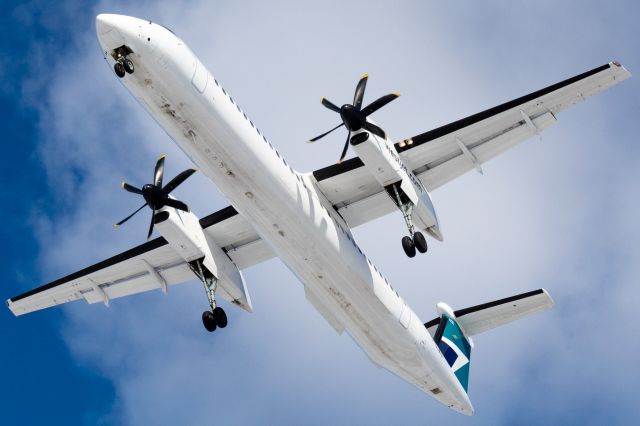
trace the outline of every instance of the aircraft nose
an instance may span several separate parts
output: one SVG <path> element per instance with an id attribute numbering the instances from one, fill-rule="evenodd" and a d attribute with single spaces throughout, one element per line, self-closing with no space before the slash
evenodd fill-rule
<path id="1" fill-rule="evenodd" d="M 110 52 L 111 50 L 126 44 L 132 49 L 139 36 L 141 26 L 144 21 L 126 15 L 108 14 L 99 14 L 96 18 L 96 31 L 99 42 L 104 52 Z"/>
<path id="2" fill-rule="evenodd" d="M 99 14 L 96 18 L 96 29 L 98 36 L 106 34 L 116 28 L 118 23 L 118 19 L 119 15 L 111 14 Z"/>

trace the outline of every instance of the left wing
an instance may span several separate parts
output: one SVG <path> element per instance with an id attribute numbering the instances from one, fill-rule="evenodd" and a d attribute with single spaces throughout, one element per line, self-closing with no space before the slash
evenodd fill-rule
<path id="1" fill-rule="evenodd" d="M 554 124 L 558 113 L 595 94 L 605 90 L 630 77 L 630 73 L 616 61 L 597 68 L 521 97 L 449 124 L 396 143 L 395 148 L 404 164 L 420 179 L 428 191 L 436 189 L 455 178 L 471 170 L 482 171 L 482 164 Z M 356 157 L 343 162 L 313 172 L 317 186 L 337 209 L 349 226 L 354 227 L 398 209 L 364 165 L 360 158 Z"/>
<path id="2" fill-rule="evenodd" d="M 57 280 L 7 300 L 8 307 L 16 316 L 76 300 L 83 299 L 90 303 L 104 302 L 107 306 L 112 299 L 155 289 L 160 289 L 166 292 L 169 286 L 191 280 L 196 277 L 185 262 L 162 236 Z M 275 256 L 274 252 L 257 234 L 251 226 L 233 207 L 229 206 L 201 219 L 200 223 L 205 233 L 209 234 L 218 246 L 222 248 L 240 270 L 269 259 Z M 229 302 L 233 302 L 233 298 L 220 287 L 219 294 Z"/>

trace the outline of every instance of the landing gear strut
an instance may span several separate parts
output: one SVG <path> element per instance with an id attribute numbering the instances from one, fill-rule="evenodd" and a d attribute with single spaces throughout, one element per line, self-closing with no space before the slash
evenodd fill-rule
<path id="1" fill-rule="evenodd" d="M 207 331 L 212 332 L 216 330 L 216 328 L 225 328 L 228 323 L 227 317 L 225 312 L 222 307 L 217 306 L 215 299 L 215 291 L 216 293 L 218 279 L 209 271 L 203 266 L 201 259 L 189 263 L 190 268 L 198 277 L 202 281 L 211 309 L 202 313 L 202 321 L 204 326 Z"/>
<path id="2" fill-rule="evenodd" d="M 428 249 L 427 243 L 425 237 L 420 231 L 416 231 L 411 217 L 414 206 L 411 202 L 403 202 L 397 187 L 395 184 L 392 186 L 396 201 L 396 202 L 402 213 L 409 232 L 409 236 L 404 236 L 402 239 L 402 246 L 405 253 L 410 259 L 416 256 L 416 250 L 421 253 L 425 253 Z"/>

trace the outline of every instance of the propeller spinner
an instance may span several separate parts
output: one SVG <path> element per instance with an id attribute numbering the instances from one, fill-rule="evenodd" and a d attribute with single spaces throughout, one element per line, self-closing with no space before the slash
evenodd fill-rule
<path id="1" fill-rule="evenodd" d="M 169 196 L 170 193 L 181 184 L 197 170 L 193 169 L 187 169 L 176 176 L 167 184 L 163 187 L 164 164 L 165 156 L 163 155 L 158 160 L 155 167 L 154 176 L 154 183 L 150 184 L 146 184 L 140 189 L 122 181 L 122 188 L 129 192 L 143 196 L 145 203 L 131 214 L 113 226 L 118 227 L 127 221 L 146 206 L 149 206 L 153 211 L 150 225 L 147 237 L 148 240 L 153 232 L 155 212 L 165 206 L 171 207 L 188 212 L 189 208 L 186 204 Z"/>
<path id="2" fill-rule="evenodd" d="M 374 124 L 367 121 L 367 117 L 393 100 L 400 96 L 398 93 L 389 94 L 381 97 L 362 109 L 362 103 L 368 78 L 368 74 L 364 74 L 359 81 L 356 88 L 354 96 L 353 104 L 345 104 L 341 107 L 338 107 L 330 101 L 323 97 L 321 101 L 324 106 L 329 109 L 340 114 L 342 123 L 328 131 L 314 138 L 309 140 L 309 142 L 314 142 L 322 138 L 340 127 L 344 125 L 348 129 L 348 134 L 339 162 L 342 162 L 347 152 L 352 131 L 356 131 L 363 128 L 376 135 L 386 139 L 386 134 L 383 129 Z"/>

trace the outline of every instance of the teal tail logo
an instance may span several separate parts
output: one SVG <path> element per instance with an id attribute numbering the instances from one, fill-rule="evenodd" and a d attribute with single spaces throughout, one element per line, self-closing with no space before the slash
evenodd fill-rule
<path id="1" fill-rule="evenodd" d="M 468 387 L 468 380 L 470 364 L 471 346 L 466 337 L 455 320 L 446 315 L 442 315 L 438 328 L 434 337 L 435 342 L 463 388 L 467 391 Z"/>

